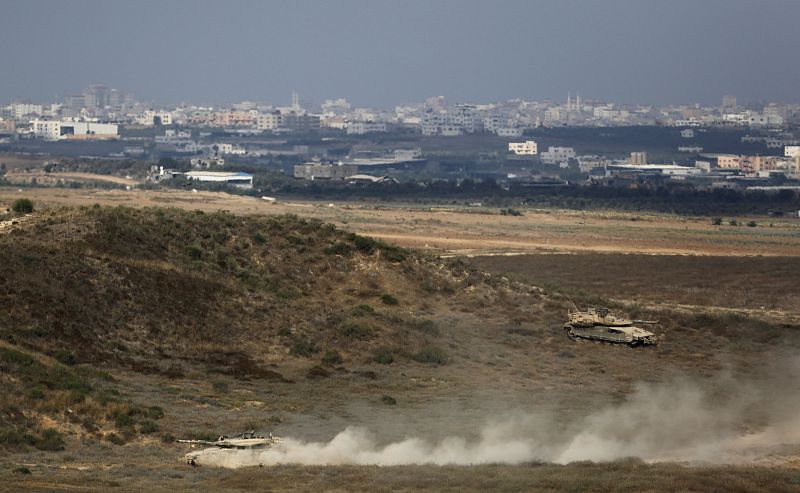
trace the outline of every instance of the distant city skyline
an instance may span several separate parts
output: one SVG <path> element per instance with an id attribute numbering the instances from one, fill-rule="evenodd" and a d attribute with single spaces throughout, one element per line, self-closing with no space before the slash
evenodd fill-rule
<path id="1" fill-rule="evenodd" d="M 0 64 L 5 72 L 0 81 L 0 96 L 5 104 L 13 99 L 54 102 L 97 82 L 133 93 L 138 99 L 163 104 L 186 102 L 217 105 L 246 100 L 288 105 L 293 90 L 313 104 L 344 96 L 356 106 L 391 107 L 443 94 L 449 102 L 489 102 L 516 99 L 564 101 L 568 91 L 589 98 L 625 104 L 719 104 L 723 95 L 732 94 L 742 103 L 764 100 L 800 103 L 800 67 L 796 62 L 796 19 L 800 17 L 800 2 L 788 0 L 728 0 L 688 1 L 612 0 L 601 2 L 512 0 L 497 2 L 439 0 L 398 2 L 355 0 L 320 2 L 190 1 L 186 0 L 123 2 L 32 0 L 24 2 L 6 1 L 0 23 Z"/>

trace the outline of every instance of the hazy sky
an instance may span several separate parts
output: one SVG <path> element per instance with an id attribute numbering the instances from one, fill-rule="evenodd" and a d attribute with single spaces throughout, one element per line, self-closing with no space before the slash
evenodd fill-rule
<path id="1" fill-rule="evenodd" d="M 800 0 L 521 0 L 396 0 L 242 1 L 161 0 L 155 1 L 87 0 L 0 0 L 0 103 L 16 98 L 50 101 L 81 90 L 90 83 L 100 82 L 132 92 L 140 99 L 168 102 L 188 101 L 210 103 L 256 100 L 286 105 L 294 88 L 304 100 L 317 102 L 343 96 L 356 104 L 385 106 L 422 100 L 431 95 L 445 95 L 450 102 L 486 102 L 518 97 L 529 99 L 565 99 L 568 93 L 620 102 L 645 103 L 718 102 L 723 94 L 735 94 L 741 102 L 763 99 L 800 102 Z"/>

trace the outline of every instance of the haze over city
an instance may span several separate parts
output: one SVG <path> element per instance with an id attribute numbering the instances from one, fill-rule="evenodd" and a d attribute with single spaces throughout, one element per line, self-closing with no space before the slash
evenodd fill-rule
<path id="1" fill-rule="evenodd" d="M 136 94 L 139 99 L 161 103 L 191 102 L 215 105 L 248 99 L 282 105 L 295 90 L 311 104 L 331 98 L 345 97 L 357 104 L 388 107 L 440 94 L 455 102 L 486 102 L 517 98 L 533 100 L 563 99 L 568 91 L 619 103 L 664 104 L 717 102 L 722 94 L 736 94 L 741 102 L 764 100 L 799 102 L 800 65 L 791 62 L 796 58 L 796 20 L 800 15 L 800 3 L 790 0 L 639 1 L 631 0 L 545 2 L 541 1 L 410 1 L 268 2 L 240 0 L 226 3 L 190 0 L 119 2 L 81 0 L 77 1 L 4 1 L 0 23 L 1 94 L 5 99 L 58 100 L 98 80 Z"/>
<path id="2" fill-rule="evenodd" d="M 291 492 L 719 492 L 764 493 L 798 491 L 800 466 L 800 66 L 797 61 L 800 0 L 263 0 L 0 0 L 0 492 L 274 491 Z"/>

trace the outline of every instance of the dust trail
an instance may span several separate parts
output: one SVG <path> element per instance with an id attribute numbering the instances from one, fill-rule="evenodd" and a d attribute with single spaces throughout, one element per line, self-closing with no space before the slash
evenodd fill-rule
<path id="1" fill-rule="evenodd" d="M 365 428 L 349 427 L 327 442 L 306 442 L 291 438 L 269 449 L 242 451 L 227 451 L 209 456 L 204 464 L 228 467 L 286 464 L 321 465 L 401 465 L 408 464 L 465 465 L 495 463 L 517 464 L 534 461 L 565 463 L 584 460 L 607 461 L 630 457 L 651 461 L 664 460 L 715 463 L 746 463 L 769 454 L 778 446 L 789 445 L 800 451 L 800 378 L 800 358 L 785 364 L 766 380 L 748 383 L 723 375 L 702 384 L 681 378 L 664 384 L 640 385 L 624 402 L 600 409 L 570 426 L 554 415 L 521 414 L 484 424 L 477 439 L 452 436 L 436 441 L 420 437 L 411 437 L 382 445 Z"/>

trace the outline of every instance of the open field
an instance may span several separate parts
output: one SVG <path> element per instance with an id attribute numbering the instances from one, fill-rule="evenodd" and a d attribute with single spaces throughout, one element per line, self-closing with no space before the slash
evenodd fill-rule
<path id="1" fill-rule="evenodd" d="M 37 204 L 33 215 L 4 219 L 0 242 L 0 306 L 7 315 L 0 322 L 0 405 L 14 425 L 28 419 L 34 446 L 15 448 L 0 443 L 0 491 L 183 491 L 226 488 L 235 491 L 472 491 L 800 491 L 800 439 L 798 435 L 800 316 L 797 305 L 800 241 L 795 220 L 754 219 L 774 226 L 712 227 L 705 218 L 525 210 L 522 217 L 502 216 L 490 209 L 434 209 L 413 205 L 279 203 L 215 193 L 41 189 L 1 189 L 0 203 L 28 196 Z M 377 448 L 411 438 L 428 444 L 453 443 L 460 462 L 488 446 L 516 465 L 439 466 L 415 465 L 385 467 L 347 465 L 373 448 L 315 460 L 334 465 L 194 469 L 177 461 L 189 449 L 173 439 L 255 430 L 325 444 L 353 425 L 370 431 Z M 568 340 L 561 329 L 568 304 L 567 295 L 580 305 L 608 297 L 633 317 L 661 320 L 654 330 L 661 340 L 657 347 L 636 349 Z M 443 259 L 353 237 L 338 229 L 357 231 L 446 254 Z M 39 450 L 40 428 L 51 427 L 63 436 L 66 451 Z M 207 213 L 155 209 L 145 213 L 93 205 L 169 206 Z M 429 454 L 434 445 L 420 445 L 409 460 Z M 147 409 L 160 409 L 162 416 L 143 422 Z M 336 222 L 337 230 L 323 227 L 307 218 Z M 519 436 L 533 449 L 519 455 Z M 20 407 L 36 413 L 23 418 L 13 412 Z M 60 205 L 93 207 L 60 211 Z"/>
<path id="2" fill-rule="evenodd" d="M 687 256 L 596 253 L 575 253 L 571 254 L 546 254 L 475 257 L 470 260 L 477 268 L 490 272 L 502 274 L 537 285 L 549 286 L 632 302 L 689 305 L 763 311 L 777 310 L 800 315 L 800 258 L 764 256 L 755 257 Z"/>
<path id="3" fill-rule="evenodd" d="M 294 214 L 333 223 L 345 229 L 383 239 L 402 246 L 434 250 L 455 255 L 483 255 L 548 251 L 638 253 L 684 255 L 748 256 L 800 256 L 800 220 L 792 218 L 739 217 L 740 226 L 711 226 L 709 219 L 648 214 L 535 210 L 523 210 L 523 217 L 503 216 L 495 209 L 458 206 L 432 208 L 424 205 L 357 202 L 331 204 L 327 202 L 297 201 L 270 203 L 256 198 L 209 192 L 132 190 L 132 191 L 43 188 L 11 189 L 0 189 L 0 203 L 8 204 L 17 198 L 28 197 L 43 205 L 125 205 L 137 207 L 160 206 L 209 211 L 226 210 L 239 214 Z M 751 220 L 756 221 L 757 227 L 744 226 Z"/>

